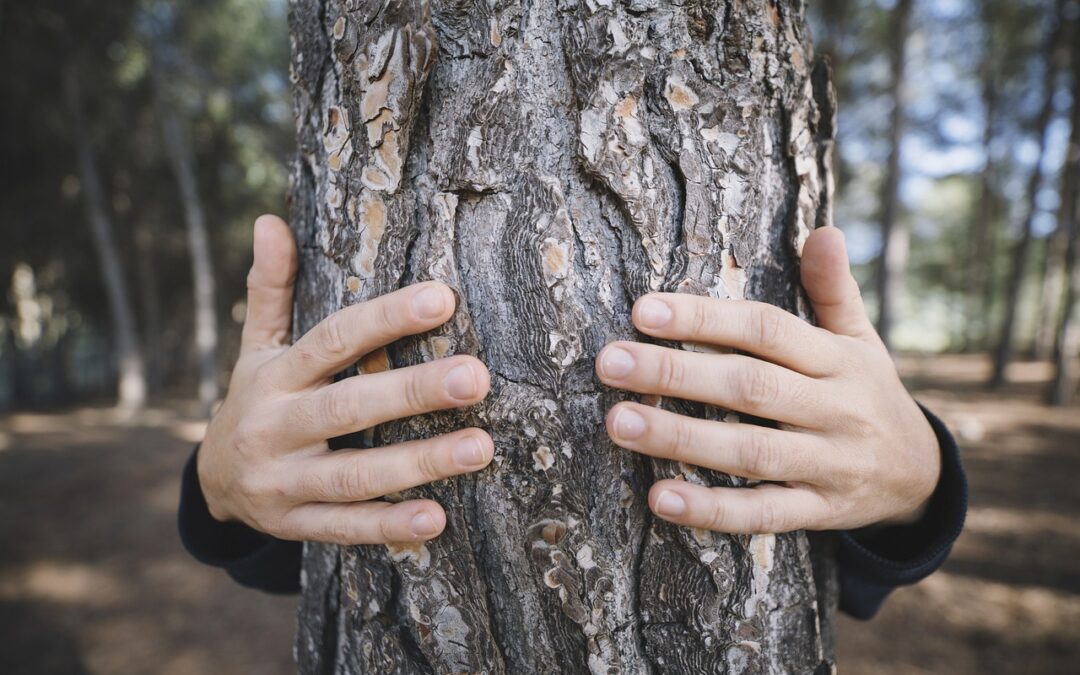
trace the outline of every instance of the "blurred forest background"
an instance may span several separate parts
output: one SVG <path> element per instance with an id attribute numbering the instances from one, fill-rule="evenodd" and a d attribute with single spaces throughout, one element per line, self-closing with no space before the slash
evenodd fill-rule
<path id="1" fill-rule="evenodd" d="M 0 554 L 0 672 L 288 672 L 293 602 L 250 594 L 187 559 L 171 534 L 178 471 L 227 380 L 238 342 L 253 219 L 262 212 L 286 213 L 287 162 L 293 146 L 286 0 L 0 0 L 0 189 L 0 533 L 5 551 Z M 1077 392 L 1080 320 L 1080 0 L 830 0 L 809 6 L 816 50 L 831 57 L 840 102 L 836 222 L 845 232 L 865 297 L 915 394 L 947 419 L 963 443 L 974 491 L 971 523 L 946 571 L 896 596 L 875 623 L 841 625 L 841 662 L 856 672 L 1079 672 L 1080 576 L 1072 563 L 1080 553 L 1080 497 L 1068 478 L 1080 473 L 1080 425 L 1066 407 Z"/>
<path id="2" fill-rule="evenodd" d="M 293 145 L 285 0 L 0 1 L 0 48 L 9 67 L 0 78 L 0 215 L 2 219 L 0 335 L 0 409 L 36 409 L 116 395 L 118 379 L 122 403 L 135 408 L 154 397 L 193 394 L 209 405 L 226 379 L 241 317 L 252 220 L 263 211 L 285 212 L 286 162 Z M 988 353 L 996 362 L 991 379 L 1002 385 L 1008 362 L 1017 357 L 1056 360 L 1061 373 L 1048 397 L 1062 404 L 1077 390 L 1069 359 L 1080 351 L 1077 303 L 1077 195 L 1080 127 L 1077 3 L 1071 0 L 834 0 L 810 5 L 817 49 L 832 59 L 840 102 L 837 224 L 847 231 L 855 264 L 881 331 L 896 350 Z"/>

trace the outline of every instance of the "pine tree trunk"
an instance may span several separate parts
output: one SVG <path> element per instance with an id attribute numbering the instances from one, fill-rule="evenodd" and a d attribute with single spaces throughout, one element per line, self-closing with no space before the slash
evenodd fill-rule
<path id="1" fill-rule="evenodd" d="M 118 375 L 118 406 L 126 410 L 137 410 L 145 405 L 146 393 L 145 367 L 139 348 L 134 309 L 116 241 L 108 204 L 94 154 L 91 137 L 85 117 L 85 104 L 76 67 L 72 65 L 66 70 L 64 83 L 67 108 L 72 124 L 72 136 L 82 188 L 84 205 L 95 249 L 101 269 L 113 330 L 112 339 Z"/>
<path id="2" fill-rule="evenodd" d="M 1073 104 L 1070 137 L 1066 155 L 1065 180 L 1072 182 L 1062 194 L 1060 230 L 1065 233 L 1066 249 L 1062 259 L 1062 273 L 1064 284 L 1064 299 L 1059 320 L 1055 328 L 1054 353 L 1055 374 L 1051 384 L 1048 399 L 1053 405 L 1068 406 L 1076 392 L 1078 377 L 1075 360 L 1080 354 L 1080 310 L 1077 306 L 1080 301 L 1080 43 L 1074 42 L 1071 56 Z"/>
<path id="3" fill-rule="evenodd" d="M 910 228 L 900 217 L 899 187 L 902 169 L 901 154 L 906 121 L 905 109 L 906 49 L 914 0 L 898 0 L 892 12 L 890 24 L 892 40 L 889 48 L 891 64 L 890 98 L 892 106 L 889 123 L 890 148 L 881 188 L 881 226 L 882 246 L 878 264 L 877 288 L 879 305 L 876 327 L 885 345 L 891 347 L 891 337 L 895 316 L 895 305 L 903 291 L 910 239 Z"/>
<path id="4" fill-rule="evenodd" d="M 1030 247 L 1033 236 L 1033 227 L 1038 208 L 1037 199 L 1042 183 L 1042 166 L 1048 143 L 1049 132 L 1054 110 L 1054 99 L 1056 78 L 1058 71 L 1057 54 L 1065 18 L 1065 0 L 1057 0 L 1054 28 L 1046 43 L 1042 106 L 1035 124 L 1038 136 L 1038 158 L 1032 169 L 1026 190 L 1025 216 L 1020 235 L 1011 254 L 1011 267 L 1007 284 L 1003 318 L 996 344 L 991 382 L 992 386 L 999 387 L 1006 383 L 1006 371 L 1012 356 L 1017 317 L 1022 289 L 1027 269 Z"/>
<path id="5" fill-rule="evenodd" d="M 292 219 L 302 253 L 295 329 L 299 334 L 336 309 L 420 280 L 440 279 L 458 291 L 460 308 L 448 326 L 362 361 L 361 370 L 411 364 L 455 353 L 476 354 L 492 371 L 492 394 L 482 406 L 391 423 L 363 436 L 378 445 L 475 424 L 490 430 L 497 450 L 491 469 L 409 492 L 438 499 L 448 510 L 447 531 L 437 540 L 415 547 L 306 546 L 297 654 L 302 673 L 576 673 L 829 672 L 836 585 L 827 537 L 810 544 L 805 534 L 743 537 L 680 529 L 651 518 L 644 498 L 652 480 L 664 476 L 717 485 L 740 481 L 692 467 L 645 459 L 612 446 L 604 432 L 604 413 L 625 394 L 600 386 L 593 374 L 593 356 L 609 340 L 635 338 L 628 316 L 633 299 L 653 289 L 763 300 L 805 313 L 797 282 L 798 251 L 810 228 L 829 223 L 834 105 L 825 67 L 816 68 L 800 2 L 675 4 L 662 0 L 497 2 L 297 0 L 290 6 L 299 153 L 293 168 Z M 731 420 L 735 416 L 682 401 L 654 401 L 687 413 Z"/>
<path id="6" fill-rule="evenodd" d="M 218 328 L 215 291 L 215 282 L 204 208 L 198 189 L 193 152 L 186 121 L 177 109 L 177 102 L 170 100 L 164 93 L 163 73 L 155 69 L 154 78 L 157 100 L 157 110 L 161 125 L 164 145 L 177 186 L 184 215 L 190 258 L 193 288 L 194 326 L 194 344 L 198 369 L 198 398 L 206 413 L 219 396 L 217 374 Z"/>

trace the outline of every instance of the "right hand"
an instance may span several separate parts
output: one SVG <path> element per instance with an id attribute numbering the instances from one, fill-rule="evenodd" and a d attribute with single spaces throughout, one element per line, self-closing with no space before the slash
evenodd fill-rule
<path id="1" fill-rule="evenodd" d="M 221 521 L 237 520 L 277 538 L 347 544 L 407 543 L 431 539 L 443 531 L 447 517 L 439 504 L 426 498 L 392 503 L 378 500 L 382 496 L 444 478 L 482 469 L 490 462 L 494 452 L 492 438 L 479 428 L 466 429 L 434 438 L 376 448 L 330 451 L 327 440 L 403 417 L 475 404 L 487 396 L 491 379 L 485 366 L 472 356 L 456 356 L 406 368 L 356 376 L 332 383 L 332 377 L 365 355 L 401 337 L 426 332 L 446 322 L 454 312 L 456 299 L 449 287 L 437 282 L 421 283 L 342 310 L 325 319 L 290 347 L 289 343 L 297 251 L 289 227 L 279 218 L 265 215 L 255 222 L 253 265 L 248 277 L 248 303 L 240 353 L 224 403 L 211 421 L 197 457 L 198 477 L 212 517 Z"/>

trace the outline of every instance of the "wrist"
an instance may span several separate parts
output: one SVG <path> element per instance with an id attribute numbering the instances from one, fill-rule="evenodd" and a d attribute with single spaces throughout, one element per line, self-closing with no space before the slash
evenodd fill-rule
<path id="1" fill-rule="evenodd" d="M 209 459 L 212 455 L 212 451 L 208 453 L 205 441 L 196 451 L 195 464 L 197 480 L 209 513 L 214 520 L 224 523 L 238 520 L 224 505 L 219 498 L 216 488 L 216 481 L 212 480 L 215 473 L 212 468 L 212 463 Z"/>

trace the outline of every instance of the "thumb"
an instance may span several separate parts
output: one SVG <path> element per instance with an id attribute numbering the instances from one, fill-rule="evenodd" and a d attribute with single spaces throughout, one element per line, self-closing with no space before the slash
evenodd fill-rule
<path id="1" fill-rule="evenodd" d="M 242 350 L 281 346 L 289 342 L 292 314 L 294 282 L 297 270 L 297 250 L 293 236 L 288 226 L 281 218 L 271 215 L 264 215 L 257 219 L 254 225 L 254 261 L 247 278 L 247 311 L 242 336 Z"/>
<path id="2" fill-rule="evenodd" d="M 851 273 L 843 233 L 837 227 L 829 226 L 813 230 L 804 244 L 801 263 L 801 281 L 810 299 L 820 327 L 838 334 L 861 338 L 876 334 L 865 309 L 858 285 Z"/>

